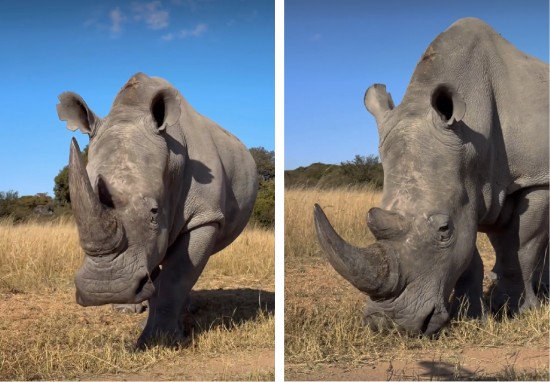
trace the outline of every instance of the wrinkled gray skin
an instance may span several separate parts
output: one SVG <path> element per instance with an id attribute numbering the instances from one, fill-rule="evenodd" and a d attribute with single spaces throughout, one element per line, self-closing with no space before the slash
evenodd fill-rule
<path id="1" fill-rule="evenodd" d="M 437 332 L 457 310 L 459 299 L 469 299 L 468 315 L 481 315 L 483 267 L 476 245 L 477 231 L 486 232 L 497 254 L 497 283 L 491 297 L 491 309 L 498 309 L 507 303 L 511 312 L 520 312 L 539 304 L 532 285 L 539 284 L 541 275 L 547 278 L 548 227 L 549 138 L 548 111 L 548 65 L 516 49 L 485 23 L 476 19 L 469 18 L 459 20 L 438 36 L 427 49 L 416 68 L 401 104 L 396 108 L 384 85 L 372 85 L 365 94 L 365 106 L 376 118 L 380 139 L 379 151 L 384 170 L 384 189 L 380 208 L 370 209 L 367 223 L 377 241 L 366 248 L 357 248 L 347 243 L 336 234 L 319 206 L 315 206 L 315 222 L 319 241 L 334 268 L 353 285 L 368 295 L 364 319 L 372 328 L 383 328 L 394 324 L 408 332 L 430 334 Z"/>
<path id="2" fill-rule="evenodd" d="M 67 92 L 60 95 L 57 107 L 59 118 L 66 121 L 68 128 L 88 134 L 90 138 L 87 168 L 83 168 L 78 147 L 74 138 L 71 147 L 69 175 L 71 200 L 82 246 L 86 254 L 84 262 L 75 279 L 77 302 L 84 306 L 120 303 L 138 304 L 147 299 L 150 304 L 146 326 L 137 343 L 140 349 L 164 337 L 178 342 L 183 336 L 180 319 L 191 289 L 211 256 L 231 243 L 245 227 L 251 213 L 257 192 L 256 166 L 248 150 L 238 139 L 193 109 L 175 88 L 165 80 L 138 73 L 131 78 L 118 94 L 107 117 L 98 118 L 77 94 Z"/>

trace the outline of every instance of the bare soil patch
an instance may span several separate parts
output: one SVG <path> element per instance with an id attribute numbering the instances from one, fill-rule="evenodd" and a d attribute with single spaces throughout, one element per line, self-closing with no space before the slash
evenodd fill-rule
<path id="1" fill-rule="evenodd" d="M 160 362 L 149 369 L 147 373 L 131 373 L 104 375 L 99 379 L 94 376 L 90 376 L 90 380 L 118 380 L 141 381 L 188 380 L 208 381 L 221 380 L 274 380 L 274 370 L 273 366 L 274 350 L 262 350 L 257 352 L 245 351 L 241 351 L 229 354 L 221 354 L 217 356 L 201 356 L 188 359 L 183 359 L 179 362 Z M 83 380 L 89 379 L 84 376 Z"/>
<path id="2" fill-rule="evenodd" d="M 320 364 L 308 369 L 298 365 L 291 365 L 286 369 L 285 380 L 347 380 L 351 381 L 374 380 L 502 380 L 532 380 L 537 379 L 544 380 L 544 372 L 548 367 L 548 346 L 541 345 L 532 348 L 516 347 L 465 349 L 454 352 L 420 352 L 412 351 L 402 352 L 393 360 L 347 366 L 340 364 Z"/>

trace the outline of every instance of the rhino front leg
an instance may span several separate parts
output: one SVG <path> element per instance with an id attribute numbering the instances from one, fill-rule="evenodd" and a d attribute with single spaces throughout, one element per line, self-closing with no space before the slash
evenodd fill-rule
<path id="1" fill-rule="evenodd" d="M 177 345 L 185 340 L 181 319 L 184 310 L 187 305 L 189 293 L 202 272 L 213 249 L 218 230 L 218 224 L 211 224 L 199 227 L 183 235 L 168 250 L 162 265 L 162 270 L 155 283 L 155 293 L 149 301 L 149 311 L 146 325 L 137 343 L 137 348 L 142 349 L 158 343 L 169 345 Z"/>
<path id="2" fill-rule="evenodd" d="M 495 250 L 500 261 L 499 276 L 491 297 L 491 307 L 495 311 L 507 304 L 510 313 L 521 312 L 532 307 L 537 306 L 539 302 L 533 287 L 535 280 L 541 269 L 549 239 L 548 230 L 549 225 L 548 214 L 548 200 L 549 194 L 547 188 L 533 188 L 521 192 L 514 199 L 515 206 L 513 214 L 508 224 L 501 230 L 494 232 L 488 232 L 488 236 Z"/>
<path id="3" fill-rule="evenodd" d="M 477 318 L 481 317 L 483 311 L 482 307 L 483 291 L 483 263 L 478 250 L 476 246 L 469 266 L 463 273 L 458 280 L 455 286 L 453 298 L 451 305 L 451 316 L 456 317 L 460 312 L 461 306 L 463 303 L 467 304 L 465 314 L 468 317 Z"/>

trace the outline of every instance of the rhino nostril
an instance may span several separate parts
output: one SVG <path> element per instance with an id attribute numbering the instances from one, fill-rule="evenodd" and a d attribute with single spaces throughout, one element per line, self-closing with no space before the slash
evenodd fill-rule
<path id="1" fill-rule="evenodd" d="M 421 328 L 421 333 L 425 333 L 433 316 L 435 311 L 435 306 L 426 317 L 424 320 L 424 321 Z"/>
<path id="2" fill-rule="evenodd" d="M 160 272 L 160 267 L 157 266 L 151 273 L 152 274 L 147 273 L 139 282 L 135 291 L 135 295 L 138 296 L 143 292 L 144 292 L 144 289 L 151 289 L 155 280 L 159 276 Z"/>
<path id="3" fill-rule="evenodd" d="M 144 288 L 148 283 L 150 280 L 150 278 L 148 274 L 146 276 L 141 279 L 136 289 L 135 294 L 136 296 L 140 295 Z"/>
<path id="4" fill-rule="evenodd" d="M 150 277 L 152 282 L 154 282 L 159 275 L 162 267 L 158 266 L 156 267 L 155 267 L 151 273 Z"/>

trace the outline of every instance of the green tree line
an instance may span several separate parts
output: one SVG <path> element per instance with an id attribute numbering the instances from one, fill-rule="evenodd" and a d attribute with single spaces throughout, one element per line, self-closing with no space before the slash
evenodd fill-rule
<path id="1" fill-rule="evenodd" d="M 30 218 L 39 219 L 49 219 L 55 216 L 55 204 L 53 199 L 45 193 L 39 193 L 33 196 L 22 196 L 20 197 L 16 191 L 11 190 L 4 192 L 0 192 L 0 218 L 9 218 L 16 222 L 27 220 Z"/>
<path id="2" fill-rule="evenodd" d="M 363 185 L 367 185 L 375 189 L 382 189 L 384 176 L 382 166 L 377 156 L 370 155 L 368 156 L 355 155 L 354 159 L 336 164 L 332 164 L 314 163 L 306 167 L 300 167 L 294 170 L 287 170 L 284 172 L 285 182 L 285 188 L 301 187 L 332 188 L 346 186 Z"/>

